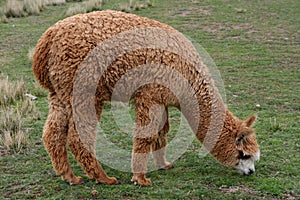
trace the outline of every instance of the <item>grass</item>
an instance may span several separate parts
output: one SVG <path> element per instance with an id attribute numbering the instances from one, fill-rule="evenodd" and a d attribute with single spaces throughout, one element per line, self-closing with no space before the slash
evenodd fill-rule
<path id="1" fill-rule="evenodd" d="M 42 128 L 48 112 L 48 101 L 45 93 L 37 91 L 28 56 L 28 51 L 48 27 L 63 18 L 68 7 L 75 2 L 62 5 L 46 7 L 40 15 L 9 19 L 7 23 L 0 23 L 0 71 L 14 81 L 23 78 L 28 93 L 38 96 L 38 99 L 34 102 L 40 111 L 40 117 L 34 117 L 30 120 L 25 121 L 23 125 L 30 130 L 28 140 L 30 144 L 28 150 L 18 154 L 6 155 L 0 158 L 1 177 L 0 196 L 5 199 L 142 199 L 300 199 L 300 173 L 299 169 L 300 157 L 300 84 L 299 58 L 300 47 L 299 43 L 300 5 L 297 0 L 269 1 L 185 1 L 181 0 L 171 1 L 154 0 L 152 8 L 133 11 L 135 13 L 167 23 L 192 38 L 208 51 L 220 70 L 225 86 L 228 106 L 240 119 L 256 113 L 259 118 L 255 126 L 262 153 L 261 161 L 256 164 L 257 171 L 253 176 L 245 177 L 239 175 L 235 170 L 227 168 L 217 163 L 211 156 L 199 157 L 200 144 L 195 141 L 175 164 L 175 169 L 168 171 L 153 171 L 147 175 L 154 181 L 152 187 L 138 187 L 129 182 L 132 174 L 115 170 L 104 165 L 107 173 L 118 178 L 123 184 L 115 186 L 99 185 L 83 176 L 86 180 L 84 184 L 72 187 L 61 180 L 53 171 L 50 160 L 41 142 Z M 106 106 L 101 125 L 114 142 L 121 147 L 129 148 L 127 143 L 120 142 L 119 138 L 127 137 L 121 131 L 118 136 L 116 124 L 110 119 L 109 106 Z M 128 1 L 115 0 L 106 2 L 101 9 L 119 9 L 120 4 Z M 70 154 L 70 160 L 76 174 L 83 175 L 81 168 Z M 177 115 L 175 112 L 171 125 L 173 129 L 169 135 L 176 134 Z M 100 194 L 92 196 L 92 190 L 97 190 Z"/>

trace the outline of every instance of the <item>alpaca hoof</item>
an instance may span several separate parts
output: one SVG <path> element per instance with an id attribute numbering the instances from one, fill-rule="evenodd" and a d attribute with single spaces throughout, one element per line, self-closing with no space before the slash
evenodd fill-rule
<path id="1" fill-rule="evenodd" d="M 96 180 L 96 183 L 101 184 L 113 185 L 117 185 L 121 183 L 114 177 L 110 177 L 112 178 L 109 178 L 105 180 Z"/>
<path id="2" fill-rule="evenodd" d="M 109 178 L 111 179 L 108 184 L 113 185 L 117 185 L 121 183 L 114 177 L 111 177 L 113 178 Z"/>
<path id="3" fill-rule="evenodd" d="M 163 170 L 173 169 L 175 167 L 172 165 L 173 164 L 168 162 L 165 166 L 160 169 L 164 169 Z"/>
<path id="4" fill-rule="evenodd" d="M 138 179 L 134 177 L 130 180 L 135 184 L 133 185 L 147 186 L 151 186 L 152 184 L 151 179 L 144 178 L 142 179 Z"/>
<path id="5" fill-rule="evenodd" d="M 167 162 L 165 166 L 161 167 L 159 167 L 159 170 L 167 170 L 175 168 L 174 167 L 171 163 Z"/>
<path id="6" fill-rule="evenodd" d="M 79 177 L 75 177 L 71 180 L 69 182 L 70 185 L 77 185 L 83 183 L 84 183 L 84 179 L 82 177 L 78 176 Z"/>
<path id="7" fill-rule="evenodd" d="M 73 174 L 73 172 L 68 172 L 70 173 L 65 173 L 65 174 L 61 176 L 62 180 L 63 180 L 67 182 L 71 185 L 75 185 L 80 184 L 84 182 L 84 179 L 82 177 L 78 176 L 78 177 Z"/>

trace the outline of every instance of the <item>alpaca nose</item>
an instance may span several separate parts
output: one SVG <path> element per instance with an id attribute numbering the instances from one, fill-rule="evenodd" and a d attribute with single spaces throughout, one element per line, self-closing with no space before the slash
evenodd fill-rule
<path id="1" fill-rule="evenodd" d="M 249 169 L 249 171 L 248 175 L 250 175 L 254 173 L 255 171 L 253 169 Z"/>
<path id="2" fill-rule="evenodd" d="M 254 173 L 256 171 L 253 169 L 249 169 L 249 171 L 247 172 L 245 172 L 242 174 L 248 176 Z"/>

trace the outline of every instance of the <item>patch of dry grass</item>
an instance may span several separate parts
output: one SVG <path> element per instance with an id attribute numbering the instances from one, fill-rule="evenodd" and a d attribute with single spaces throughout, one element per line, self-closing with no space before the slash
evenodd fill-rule
<path id="1" fill-rule="evenodd" d="M 128 3 L 125 3 L 123 2 L 119 4 L 119 10 L 123 12 L 127 12 L 127 13 L 131 12 L 131 9 Z"/>
<path id="2" fill-rule="evenodd" d="M 90 12 L 94 11 L 101 10 L 103 3 L 104 3 L 103 0 L 89 0 L 85 2 L 86 12 Z"/>
<path id="3" fill-rule="evenodd" d="M 52 5 L 57 6 L 58 5 L 62 5 L 66 4 L 66 0 L 44 0 L 45 4 L 48 5 Z"/>
<path id="4" fill-rule="evenodd" d="M 5 7 L 0 9 L 0 21 L 2 21 L 6 19 L 1 14 L 1 9 L 2 9 L 5 15 L 4 16 L 7 17 L 23 17 L 29 15 L 37 15 L 48 5 L 62 5 L 66 3 L 66 0 L 8 0 Z"/>
<path id="5" fill-rule="evenodd" d="M 77 5 L 73 5 L 68 8 L 65 14 L 67 16 L 72 16 L 77 14 L 86 13 L 86 8 L 83 6 L 79 4 L 75 4 Z"/>
<path id="6" fill-rule="evenodd" d="M 151 7 L 154 6 L 153 2 L 150 0 L 146 0 L 146 3 L 147 7 Z"/>
<path id="7" fill-rule="evenodd" d="M 28 59 L 31 64 L 32 62 L 32 61 L 35 49 L 34 47 L 30 47 L 27 54 Z"/>
<path id="8" fill-rule="evenodd" d="M 7 22 L 7 18 L 5 14 L 5 8 L 0 7 L 0 23 L 3 22 L 1 23 L 6 23 Z"/>
<path id="9" fill-rule="evenodd" d="M 7 21 L 7 17 L 24 17 L 30 15 L 39 15 L 42 10 L 47 6 L 54 6 L 66 4 L 68 2 L 79 2 L 79 4 L 71 5 L 67 10 L 65 15 L 70 16 L 81 13 L 85 13 L 94 11 L 101 10 L 102 6 L 106 1 L 107 0 L 84 0 L 86 1 L 78 0 L 68 0 L 70 1 L 62 0 L 8 0 L 5 7 L 1 8 L 0 9 L 0 22 L 5 22 Z"/>
<path id="10" fill-rule="evenodd" d="M 0 106 L 7 106 L 14 103 L 19 100 L 22 100 L 26 91 L 25 86 L 25 84 L 23 80 L 17 81 L 19 82 L 11 83 L 8 79 L 8 77 L 4 78 L 1 78 L 0 76 Z"/>
<path id="11" fill-rule="evenodd" d="M 37 15 L 44 9 L 45 5 L 45 4 L 44 0 L 24 0 L 24 9 L 27 14 L 32 15 Z"/>
<path id="12" fill-rule="evenodd" d="M 153 5 L 153 4 L 150 0 L 144 1 L 143 2 L 134 0 L 128 0 L 130 1 L 123 3 L 125 2 L 119 4 L 119 10 L 120 10 L 124 12 L 130 12 L 138 10 L 145 9 L 149 7 L 152 7 Z"/>
<path id="13" fill-rule="evenodd" d="M 86 13 L 94 11 L 101 10 L 102 7 L 105 2 L 106 4 L 106 1 L 104 0 L 86 0 L 88 1 L 84 1 L 78 4 L 73 5 L 68 8 L 65 14 L 66 16 L 70 16 L 82 13 Z"/>
<path id="14" fill-rule="evenodd" d="M 23 129 L 24 121 L 21 114 L 17 112 L 14 108 L 3 108 L 1 109 L 0 118 L 0 146 L 3 146 L 6 151 L 11 152 L 19 152 L 23 149 L 28 145 L 28 135 L 26 130 L 24 131 Z"/>
<path id="15" fill-rule="evenodd" d="M 10 82 L 7 78 L 0 78 L 0 140 L 0 150 L 12 153 L 17 153 L 23 150 L 29 144 L 28 139 L 28 130 L 24 129 L 24 124 L 27 119 L 39 117 L 39 113 L 36 108 L 33 102 L 29 99 L 25 97 L 26 90 L 24 81 L 22 80 L 14 82 Z"/>
<path id="16" fill-rule="evenodd" d="M 8 0 L 6 5 L 5 12 L 6 17 L 22 17 L 26 16 L 26 13 L 24 9 L 24 2 L 16 0 Z"/>

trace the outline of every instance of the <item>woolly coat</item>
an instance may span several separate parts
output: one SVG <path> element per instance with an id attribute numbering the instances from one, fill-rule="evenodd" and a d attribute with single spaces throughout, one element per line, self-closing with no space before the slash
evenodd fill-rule
<path id="1" fill-rule="evenodd" d="M 162 67 L 166 66 L 179 72 L 190 84 L 195 92 L 195 96 L 198 104 L 197 108 L 199 112 L 197 117 L 189 115 L 192 110 L 187 109 L 184 114 L 192 127 L 198 127 L 194 131 L 197 137 L 205 146 L 210 147 L 210 151 L 213 156 L 222 163 L 229 166 L 235 166 L 238 161 L 238 148 L 248 154 L 254 154 L 259 150 L 254 133 L 244 144 L 239 146 L 236 142 L 237 137 L 243 132 L 243 128 L 252 133 L 253 131 L 248 128 L 243 122 L 232 115 L 226 108 L 205 66 L 201 66 L 200 70 L 176 53 L 158 49 L 138 49 L 119 56 L 107 69 L 103 74 L 98 83 L 95 102 L 98 115 L 100 117 L 103 102 L 110 100 L 114 87 L 124 74 L 136 67 L 149 63 L 159 63 Z M 33 59 L 33 71 L 41 86 L 48 90 L 51 96 L 55 96 L 58 101 L 62 103 L 68 111 L 68 116 L 71 113 L 73 89 L 76 74 L 87 55 L 102 42 L 120 33 L 131 30 L 152 27 L 167 30 L 175 31 L 172 27 L 150 19 L 115 11 L 103 11 L 84 14 L 80 14 L 63 20 L 57 23 L 46 31 L 38 41 Z M 142 113 L 149 112 L 150 108 L 154 104 L 159 104 L 165 107 L 172 106 L 177 106 L 180 110 L 180 103 L 174 93 L 167 88 L 156 84 L 146 85 L 138 89 L 132 96 L 137 105 L 137 113 L 136 117 L 142 119 L 137 121 L 138 125 L 147 125 L 151 119 Z M 221 130 L 215 130 L 220 132 L 219 137 L 213 140 L 213 148 L 209 141 L 205 141 L 206 134 L 212 126 L 210 126 L 213 122 L 211 118 L 213 107 L 222 123 Z M 143 146 L 136 149 L 142 151 Z M 159 74 L 160 70 L 153 72 Z"/>

